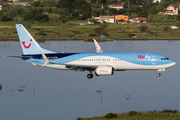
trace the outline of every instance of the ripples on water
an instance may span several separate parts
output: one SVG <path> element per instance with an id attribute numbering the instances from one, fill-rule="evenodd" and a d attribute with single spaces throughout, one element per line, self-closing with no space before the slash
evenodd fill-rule
<path id="1" fill-rule="evenodd" d="M 87 72 L 80 72 L 57 70 L 32 65 L 17 58 L 5 58 L 4 55 L 21 55 L 22 51 L 19 42 L 0 42 L 0 65 L 1 77 L 0 84 L 2 84 L 2 89 L 0 93 L 1 98 L 0 102 L 1 110 L 0 108 L 1 119 L 6 120 L 16 119 L 23 120 L 34 120 L 39 119 L 47 120 L 51 119 L 58 120 L 71 120 L 80 117 L 88 117 L 104 115 L 110 112 L 126 112 L 131 110 L 142 111 L 149 111 L 169 109 L 176 110 L 180 110 L 180 96 L 177 91 L 180 91 L 179 83 L 180 85 L 179 74 L 179 61 L 180 41 L 113 41 L 109 42 L 105 42 L 99 43 L 104 52 L 151 52 L 165 55 L 177 63 L 175 66 L 162 73 L 162 77 L 156 77 L 156 71 L 133 71 L 117 72 L 112 76 L 101 76 L 97 77 L 95 76 L 90 80 L 86 78 Z M 54 51 L 61 52 L 95 52 L 94 42 L 74 41 L 48 41 L 40 44 L 41 47 Z M 23 92 L 17 92 L 21 85 L 26 85 Z M 102 91 L 101 95 L 96 90 Z M 102 95 L 103 101 L 100 100 Z"/>

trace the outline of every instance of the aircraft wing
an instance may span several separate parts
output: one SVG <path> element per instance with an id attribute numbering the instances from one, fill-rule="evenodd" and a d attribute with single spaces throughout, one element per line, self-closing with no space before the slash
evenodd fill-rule
<path id="1" fill-rule="evenodd" d="M 67 66 L 65 67 L 69 69 L 67 70 L 75 70 L 75 72 L 78 71 L 92 71 L 96 69 L 98 67 L 94 65 L 80 65 L 68 64 L 64 64 Z"/>
<path id="2" fill-rule="evenodd" d="M 42 67 L 48 63 L 57 64 L 61 65 L 65 65 L 66 68 L 68 68 L 68 70 L 75 70 L 75 72 L 78 71 L 86 71 L 84 70 L 90 71 L 94 70 L 98 67 L 94 65 L 82 65 L 68 64 L 57 63 L 50 61 L 42 51 L 40 51 L 45 62 L 42 66 Z"/>

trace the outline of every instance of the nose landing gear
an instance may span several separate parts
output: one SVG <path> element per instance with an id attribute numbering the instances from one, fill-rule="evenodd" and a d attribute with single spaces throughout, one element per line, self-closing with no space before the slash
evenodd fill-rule
<path id="1" fill-rule="evenodd" d="M 162 75 L 159 73 L 157 73 L 157 76 L 160 77 Z"/>
<path id="2" fill-rule="evenodd" d="M 164 71 L 167 69 L 158 69 L 158 71 L 157 76 L 160 77 L 162 75 L 158 72 Z"/>

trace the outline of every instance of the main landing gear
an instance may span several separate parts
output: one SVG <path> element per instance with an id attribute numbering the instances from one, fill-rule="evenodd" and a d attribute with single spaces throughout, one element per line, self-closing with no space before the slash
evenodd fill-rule
<path id="1" fill-rule="evenodd" d="M 88 80 L 89 79 L 93 78 L 93 75 L 91 71 L 90 72 L 87 76 Z"/>

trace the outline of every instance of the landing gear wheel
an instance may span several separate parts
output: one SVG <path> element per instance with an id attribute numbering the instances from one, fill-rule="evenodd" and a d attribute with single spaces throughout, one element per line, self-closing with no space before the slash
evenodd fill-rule
<path id="1" fill-rule="evenodd" d="M 89 79 L 91 79 L 93 76 L 93 74 L 88 74 L 87 77 Z"/>
<path id="2" fill-rule="evenodd" d="M 157 76 L 160 77 L 162 75 L 159 73 L 157 73 Z"/>

